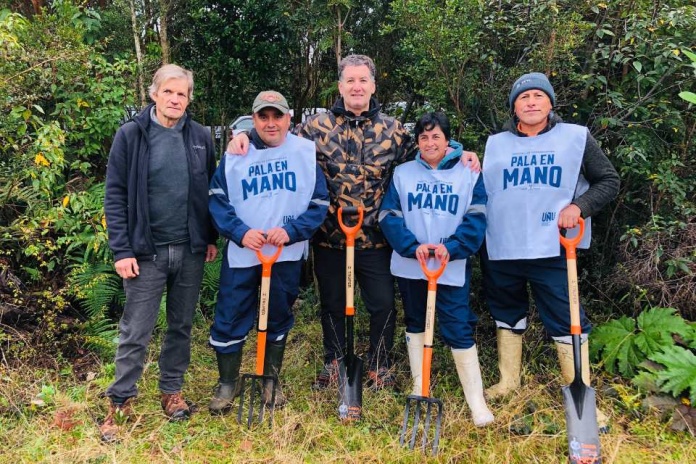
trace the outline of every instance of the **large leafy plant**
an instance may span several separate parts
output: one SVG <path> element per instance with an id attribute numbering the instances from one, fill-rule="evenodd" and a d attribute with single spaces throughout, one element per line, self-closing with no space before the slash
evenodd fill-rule
<path id="1" fill-rule="evenodd" d="M 601 359 L 606 370 L 611 373 L 618 373 L 633 380 L 637 385 L 678 397 L 683 394 L 689 394 L 692 403 L 696 402 L 696 338 L 696 325 L 685 320 L 672 308 L 654 308 L 641 312 L 635 319 L 624 316 L 597 327 L 593 332 L 591 339 L 591 350 L 593 357 Z"/>

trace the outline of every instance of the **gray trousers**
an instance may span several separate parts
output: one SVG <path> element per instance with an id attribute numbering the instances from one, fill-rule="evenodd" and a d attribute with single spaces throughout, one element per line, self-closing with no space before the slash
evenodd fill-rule
<path id="1" fill-rule="evenodd" d="M 136 383 L 142 375 L 148 345 L 151 340 L 165 286 L 167 290 L 166 312 L 167 326 L 159 358 L 160 379 L 159 388 L 162 393 L 175 393 L 181 391 L 185 373 L 190 362 L 190 350 L 191 330 L 202 279 L 205 253 L 192 254 L 188 243 L 158 247 L 155 259 L 138 260 L 139 276 L 132 279 L 124 279 L 126 302 L 119 326 L 119 341 L 115 361 L 116 369 L 115 380 L 106 391 L 109 397 L 127 398 L 137 395 Z"/>

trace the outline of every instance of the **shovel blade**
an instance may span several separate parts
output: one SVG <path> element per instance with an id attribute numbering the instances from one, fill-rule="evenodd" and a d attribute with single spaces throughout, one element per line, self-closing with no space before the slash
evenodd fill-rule
<path id="1" fill-rule="evenodd" d="M 425 454 L 429 449 L 432 456 L 437 455 L 438 451 L 443 412 L 443 404 L 441 400 L 435 398 L 413 395 L 409 395 L 406 401 L 406 405 L 404 411 L 404 416 L 400 438 L 400 443 L 403 447 L 407 440 L 409 449 L 414 449 L 418 438 L 420 436 L 421 449 Z"/>
<path id="2" fill-rule="evenodd" d="M 362 386 L 363 360 L 354 355 L 351 360 L 341 359 L 339 363 L 338 380 L 338 408 L 339 418 L 343 421 L 356 421 L 361 419 L 362 411 Z"/>
<path id="3" fill-rule="evenodd" d="M 263 395 L 264 387 L 267 382 L 271 382 L 272 394 L 270 405 L 275 403 L 275 397 L 277 378 L 271 375 L 260 375 L 244 374 L 241 379 L 242 383 L 239 399 L 239 406 L 237 414 L 237 422 L 241 424 L 246 417 L 247 426 L 251 427 L 254 422 L 262 423 L 264 420 L 265 405 L 263 399 Z M 273 408 L 269 408 L 269 425 L 272 425 L 273 417 Z"/>
<path id="4" fill-rule="evenodd" d="M 576 380 L 570 385 L 562 387 L 565 409 L 567 428 L 569 460 L 573 464 L 601 464 L 601 459 L 599 433 L 596 414 L 596 399 L 595 390 L 585 385 L 582 381 Z"/>

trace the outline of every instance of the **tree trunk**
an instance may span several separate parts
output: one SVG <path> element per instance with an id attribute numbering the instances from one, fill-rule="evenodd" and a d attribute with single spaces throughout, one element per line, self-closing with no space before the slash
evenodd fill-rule
<path id="1" fill-rule="evenodd" d="M 337 70 L 339 65 L 342 58 L 342 43 L 343 23 L 341 19 L 341 15 L 340 6 L 337 6 L 337 36 L 335 53 L 337 62 Z"/>
<path id="2" fill-rule="evenodd" d="M 162 65 L 167 64 L 171 62 L 170 47 L 168 36 L 168 16 L 170 4 L 167 0 L 159 0 L 160 12 L 159 33 L 162 56 Z"/>
<path id="3" fill-rule="evenodd" d="M 129 4 L 131 12 L 131 16 L 133 33 L 134 42 L 136 54 L 138 82 L 138 89 L 140 97 L 141 108 L 145 107 L 147 102 L 144 84 L 143 69 L 143 59 L 140 45 L 139 30 L 137 23 L 137 20 L 134 0 L 129 0 Z"/>
<path id="4" fill-rule="evenodd" d="M 33 9 L 33 13 L 36 15 L 40 15 L 42 14 L 42 10 L 45 5 L 45 0 L 31 0 L 31 2 Z"/>
<path id="5" fill-rule="evenodd" d="M 335 45 L 335 53 L 338 67 L 342 58 L 342 39 L 344 28 L 350 13 L 350 4 L 344 4 L 341 2 L 336 2 L 335 6 L 337 21 L 337 35 Z M 344 17 L 341 10 L 342 6 L 347 9 Z"/>

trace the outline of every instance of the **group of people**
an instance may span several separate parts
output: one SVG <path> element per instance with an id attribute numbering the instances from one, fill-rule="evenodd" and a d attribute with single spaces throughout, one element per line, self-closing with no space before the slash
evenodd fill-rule
<path id="1" fill-rule="evenodd" d="M 252 106 L 254 129 L 232 138 L 218 166 L 209 132 L 185 112 L 193 96 L 193 74 L 175 65 L 165 65 L 155 73 L 149 92 L 153 103 L 119 129 L 114 140 L 107 168 L 105 210 L 116 271 L 123 279 L 126 296 L 115 363 L 116 378 L 107 391 L 109 411 L 99 430 L 104 441 L 118 440 L 122 419 L 128 419 L 165 288 L 167 324 L 159 359 L 162 409 L 171 420 L 187 419 L 192 409 L 182 395 L 183 377 L 190 360 L 190 334 L 205 262 L 216 259 L 218 234 L 226 238 L 219 293 L 209 341 L 216 354 L 219 376 L 208 410 L 215 415 L 228 412 L 240 391 L 239 374 L 243 347 L 256 317 L 261 268 L 255 252 L 283 247 L 271 279 L 264 375 L 279 376 L 288 334 L 294 323 L 292 307 L 298 295 L 300 268 L 311 243 L 320 300 L 324 363 L 311 388 L 322 390 L 337 385 L 339 363 L 345 351 L 345 279 L 346 243 L 337 218 L 339 207 L 363 207 L 364 219 L 355 241 L 355 276 L 369 317 L 368 384 L 373 389 L 396 387 L 391 358 L 396 324 L 395 279 L 403 302 L 413 393 L 420 395 L 427 286 L 420 268 L 434 248 L 435 260 L 448 264 L 439 282 L 436 306 L 440 336 L 450 348 L 475 426 L 485 426 L 495 419 L 485 400 L 503 396 L 519 388 L 522 358 L 522 336 L 527 326 L 529 284 L 543 324 L 556 343 L 564 381 L 571 383 L 573 368 L 565 258 L 558 240 L 559 229 L 573 229 L 581 216 L 587 221 L 618 194 L 619 176 L 586 127 L 565 123 L 553 112 L 555 93 L 545 74 L 526 73 L 513 84 L 509 99 L 513 114 L 501 133 L 488 138 L 482 171 L 477 157 L 451 138 L 450 123 L 442 112 L 427 113 L 417 121 L 414 137 L 396 120 L 381 113 L 375 96 L 375 65 L 367 55 L 349 55 L 340 62 L 338 73 L 339 98 L 329 112 L 316 114 L 290 131 L 290 106 L 283 95 L 272 90 L 259 93 Z M 500 382 L 484 392 L 474 333 L 477 318 L 469 306 L 471 259 L 480 254 L 488 305 L 497 327 Z M 287 402 L 278 382 L 266 382 L 261 401 L 270 409 Z M 588 343 L 582 343 L 583 379 L 589 384 Z M 583 342 L 591 327 L 582 310 Z M 598 411 L 599 426 L 606 427 L 606 417 Z"/>

